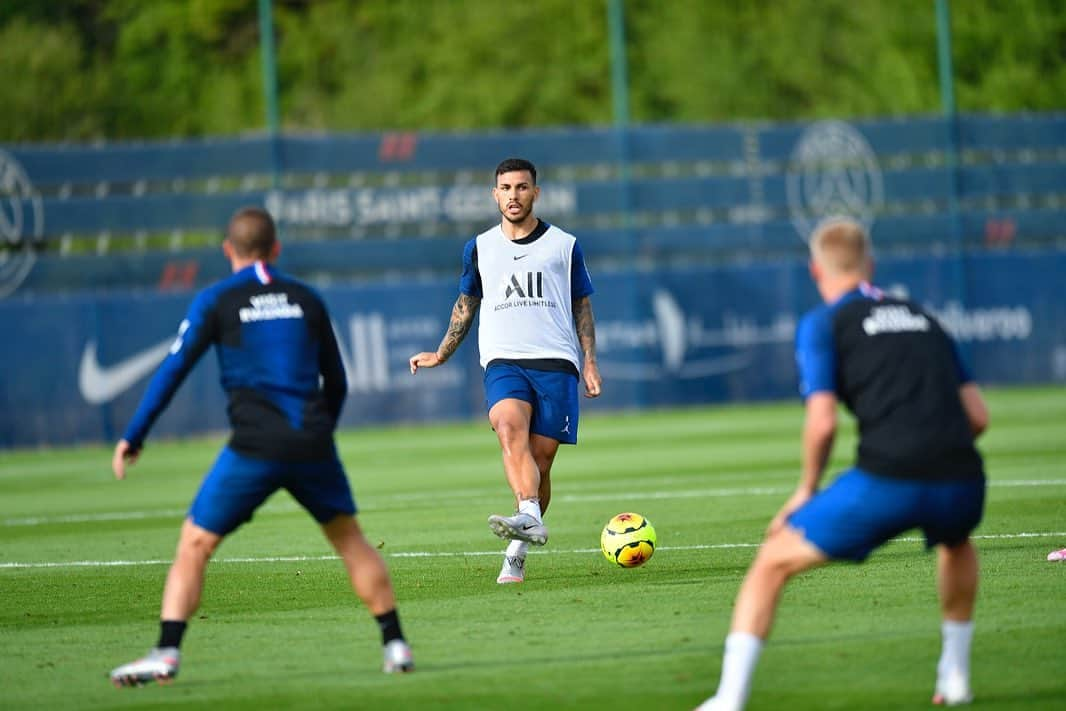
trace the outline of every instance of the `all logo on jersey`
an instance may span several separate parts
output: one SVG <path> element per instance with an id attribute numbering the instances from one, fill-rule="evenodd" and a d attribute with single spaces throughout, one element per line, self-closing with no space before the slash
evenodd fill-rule
<path id="1" fill-rule="evenodd" d="M 515 272 L 504 278 L 499 286 L 503 296 L 501 302 L 495 306 L 495 310 L 499 310 L 516 307 L 542 307 L 555 308 L 555 302 L 549 299 L 544 298 L 544 273 L 539 271 L 529 271 L 527 272 Z"/>
<path id="2" fill-rule="evenodd" d="M 543 272 L 530 272 L 511 274 L 509 283 L 506 288 L 504 298 L 509 299 L 513 294 L 519 298 L 543 298 Z"/>

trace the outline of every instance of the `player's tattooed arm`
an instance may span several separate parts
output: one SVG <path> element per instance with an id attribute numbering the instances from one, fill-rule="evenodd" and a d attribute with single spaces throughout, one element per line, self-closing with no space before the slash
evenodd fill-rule
<path id="1" fill-rule="evenodd" d="M 586 296 L 573 301 L 573 313 L 576 332 L 584 360 L 582 371 L 582 378 L 585 384 L 586 396 L 591 397 L 596 397 L 600 395 L 602 387 L 602 380 L 599 373 L 596 355 L 595 326 L 590 297 Z"/>
<path id="2" fill-rule="evenodd" d="M 461 293 L 453 306 L 450 322 L 446 332 L 437 350 L 439 356 L 442 363 L 450 358 L 454 353 L 466 336 L 470 329 L 481 302 L 480 298 Z"/>
<path id="3" fill-rule="evenodd" d="M 481 298 L 460 294 L 453 307 L 451 318 L 446 332 L 436 351 L 416 353 L 409 358 L 410 372 L 415 375 L 420 368 L 433 368 L 441 365 L 451 357 L 459 346 L 469 331 L 481 302 Z"/>
<path id="4" fill-rule="evenodd" d="M 573 304 L 573 312 L 576 331 L 583 356 L 586 361 L 596 361 L 595 346 L 595 329 L 594 318 L 590 299 L 586 296 L 575 300 Z"/>

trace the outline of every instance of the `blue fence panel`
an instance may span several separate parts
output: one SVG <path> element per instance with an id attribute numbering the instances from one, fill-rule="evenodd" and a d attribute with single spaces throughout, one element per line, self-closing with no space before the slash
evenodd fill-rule
<path id="1" fill-rule="evenodd" d="M 604 397 L 587 404 L 592 410 L 789 397 L 797 390 L 792 347 L 797 318 L 819 300 L 801 259 L 762 264 L 594 274 L 600 363 L 605 380 Z M 134 411 L 150 371 L 163 355 L 191 297 L 187 294 L 127 294 L 120 296 L 18 298 L 0 302 L 0 319 L 5 325 L 5 347 L 0 352 L 0 447 L 116 438 Z M 1034 253 L 973 255 L 962 270 L 957 259 L 930 257 L 888 258 L 878 261 L 878 283 L 893 291 L 905 291 L 930 307 L 958 337 L 980 380 L 993 383 L 1066 382 L 1066 304 L 1057 285 L 1066 271 L 1066 253 Z M 440 342 L 457 292 L 456 279 L 399 284 L 321 289 L 333 315 L 352 391 L 342 419 L 344 425 L 484 416 L 476 339 L 472 336 L 447 366 L 410 376 L 406 357 Z M 156 436 L 181 435 L 225 428 L 225 405 L 213 356 L 204 357 L 156 427 Z"/>
<path id="2" fill-rule="evenodd" d="M 131 234 L 140 231 L 165 231 L 180 229 L 222 231 L 235 210 L 246 205 L 263 205 L 264 193 L 252 193 L 230 193 L 209 195 L 188 193 L 135 196 L 123 195 L 102 199 L 77 197 L 67 199 L 45 198 L 43 202 L 46 217 L 44 233 L 49 237 L 69 232 L 78 233 L 95 233 L 106 232 Z"/>
<path id="3" fill-rule="evenodd" d="M 806 247 L 790 220 L 779 220 L 746 224 L 721 222 L 630 228 L 574 228 L 592 264 L 625 263 L 635 258 L 673 262 L 726 258 L 754 260 L 805 253 Z M 175 251 L 122 252 L 103 258 L 91 253 L 62 256 L 52 253 L 40 254 L 21 287 L 22 293 L 159 287 L 166 289 L 198 287 L 223 275 L 228 268 L 217 247 Z M 449 237 L 418 237 L 342 239 L 315 241 L 285 240 L 280 260 L 282 268 L 304 276 L 344 274 L 353 277 L 379 279 L 402 267 L 404 274 L 431 272 L 447 275 L 458 270 L 462 244 L 473 235 L 457 233 Z M 1061 235 L 1066 233 L 1066 209 L 982 210 L 964 213 L 961 218 L 963 246 L 971 250 L 983 247 L 1006 249 L 1016 235 Z M 872 238 L 878 251 L 950 252 L 959 246 L 954 242 L 953 218 L 943 212 L 879 216 L 872 228 Z"/>
<path id="4" fill-rule="evenodd" d="M 963 168 L 960 172 L 960 187 L 963 196 L 978 198 L 993 196 L 1031 195 L 1037 193 L 1066 192 L 1066 162 L 1058 163 L 1003 164 Z"/>
<path id="5" fill-rule="evenodd" d="M 452 243 L 499 219 L 488 190 L 491 168 L 504 155 L 527 155 L 547 169 L 538 214 L 569 228 L 616 264 L 640 257 L 645 265 L 683 262 L 688 259 L 755 258 L 802 250 L 799 233 L 829 209 L 850 208 L 871 222 L 875 241 L 882 252 L 929 249 L 1046 247 L 1066 240 L 1066 114 L 962 117 L 957 124 L 961 163 L 952 175 L 945 151 L 953 127 L 940 117 L 874 121 L 703 126 L 640 126 L 623 132 L 600 128 L 462 134 L 400 133 L 105 144 L 94 146 L 14 146 L 8 150 L 45 197 L 28 197 L 19 172 L 1 169 L 11 184 L 2 198 L 10 215 L 0 255 L 0 292 L 170 283 L 166 274 L 176 260 L 200 264 L 194 283 L 215 274 L 214 254 L 181 247 L 182 232 L 219 234 L 235 208 L 250 204 L 265 205 L 278 219 L 296 272 L 335 278 L 451 268 Z M 174 231 L 176 254 L 153 251 L 130 255 L 128 240 L 92 240 L 98 236 L 161 235 Z M 278 159 L 288 187 L 267 190 L 264 178 Z M 801 141 L 814 136 L 804 166 L 793 163 Z M 632 179 L 623 182 L 618 160 L 633 163 Z M 36 261 L 18 243 L 38 241 Z M 397 181 L 395 172 L 426 171 Z M 204 241 L 199 233 L 189 242 L 199 247 Z"/>
<path id="6" fill-rule="evenodd" d="M 153 194 L 136 197 L 127 195 L 105 198 L 46 198 L 43 202 L 46 217 L 44 234 L 53 236 L 65 233 L 133 233 L 137 231 L 165 231 L 174 229 L 221 230 L 235 209 L 250 204 L 272 206 L 266 192 L 230 193 L 214 194 Z M 336 189 L 286 193 L 284 206 L 278 212 L 279 223 L 307 229 L 465 221 L 475 216 L 489 224 L 495 211 L 487 186 L 477 192 L 479 205 L 474 215 L 465 208 L 450 210 L 449 196 L 457 193 L 433 187 L 397 188 Z M 708 208 L 729 208 L 749 201 L 750 182 L 731 176 L 681 179 L 639 179 L 627 184 L 616 180 L 582 182 L 572 186 L 562 186 L 574 203 L 563 208 L 563 214 L 579 213 L 588 216 L 619 213 L 628 200 L 631 210 L 654 212 Z"/>
<path id="7" fill-rule="evenodd" d="M 445 171 L 474 170 L 487 176 L 486 185 L 492 184 L 489 172 L 504 157 L 525 156 L 541 168 L 587 164 L 610 164 L 624 157 L 635 162 L 688 161 L 695 160 L 734 161 L 743 159 L 743 135 L 740 129 L 716 127 L 652 126 L 631 128 L 623 140 L 613 131 L 602 129 L 573 129 L 467 134 L 395 133 L 382 136 L 337 135 L 323 136 L 288 136 L 281 140 L 282 164 L 286 171 L 297 173 L 341 173 L 372 170 L 418 171 L 433 170 Z"/>
<path id="8" fill-rule="evenodd" d="M 32 181 L 39 185 L 57 185 L 69 183 L 134 182 L 140 180 L 169 181 L 179 178 L 188 180 L 223 175 L 240 175 L 248 173 L 269 173 L 271 169 L 270 141 L 265 138 L 247 139 L 221 139 L 198 141 L 176 141 L 149 143 L 114 143 L 85 146 L 76 145 L 49 147 L 14 146 L 6 149 L 21 163 Z"/>
<path id="9" fill-rule="evenodd" d="M 580 214 L 607 214 L 619 212 L 628 199 L 629 208 L 635 211 L 657 212 L 675 210 L 695 210 L 703 208 L 728 208 L 747 203 L 750 199 L 750 183 L 746 178 L 720 177 L 657 179 L 639 179 L 626 183 L 619 181 L 611 181 L 580 183 L 576 185 L 577 204 L 574 212 Z"/>
<path id="10" fill-rule="evenodd" d="M 745 159 L 744 142 L 745 133 L 743 127 L 679 126 L 640 127 L 631 129 L 627 132 L 627 143 L 628 159 L 638 163 L 649 163 L 665 161 L 693 161 L 738 162 Z"/>
<path id="11" fill-rule="evenodd" d="M 791 221 L 781 220 L 749 224 L 719 223 L 689 225 L 573 230 L 580 240 L 592 265 L 626 263 L 635 257 L 672 263 L 723 258 L 757 260 L 806 253 L 806 247 Z M 139 288 L 186 289 L 202 285 L 223 276 L 228 268 L 218 248 L 204 248 L 175 252 L 158 251 L 119 253 L 103 259 L 94 254 L 60 255 L 42 253 L 22 285 L 22 293 Z M 285 241 L 280 260 L 281 267 L 296 274 L 311 276 L 342 273 L 352 277 L 378 279 L 392 273 L 402 261 L 404 274 L 458 274 L 461 246 L 473 235 L 457 234 L 451 237 L 304 241 Z M 1066 209 L 971 211 L 962 217 L 963 246 L 971 250 L 980 247 L 1007 249 L 1012 234 L 1053 235 L 1066 232 Z M 874 246 L 882 252 L 903 251 L 923 252 L 955 250 L 952 216 L 940 213 L 881 216 L 872 227 Z"/>
<path id="12" fill-rule="evenodd" d="M 609 162 L 616 159 L 617 148 L 609 132 L 595 129 L 558 129 L 548 130 L 449 135 L 442 134 L 418 135 L 411 157 L 407 160 L 399 159 L 392 162 L 391 167 L 398 170 L 473 170 L 485 176 L 484 185 L 492 186 L 491 172 L 503 158 L 520 156 L 528 158 L 541 168 L 576 164 Z"/>
<path id="13" fill-rule="evenodd" d="M 377 164 L 382 139 L 377 136 L 365 136 L 332 135 L 330 136 L 286 136 L 279 141 L 279 153 L 284 170 L 295 173 L 344 173 L 366 169 Z"/>
<path id="14" fill-rule="evenodd" d="M 874 154 L 881 155 L 906 154 L 918 154 L 943 151 L 948 137 L 947 126 L 942 118 L 919 118 L 884 121 L 848 121 L 846 125 L 858 131 L 864 141 L 868 143 Z M 789 162 L 797 144 L 811 124 L 805 123 L 782 123 L 784 124 L 760 125 L 757 133 L 760 157 L 766 160 Z"/>
<path id="15" fill-rule="evenodd" d="M 966 115 L 959 118 L 959 134 L 960 142 L 963 147 L 981 150 L 1061 149 L 1066 141 L 1066 114 L 1052 114 L 1043 113 L 1018 116 L 988 116 Z"/>
<path id="16" fill-rule="evenodd" d="M 72 233 L 127 233 L 181 229 L 220 231 L 235 209 L 248 204 L 271 205 L 264 192 L 205 194 L 184 193 L 96 198 L 43 199 L 46 237 Z M 361 225 L 412 224 L 423 222 L 469 221 L 473 216 L 468 210 L 451 211 L 443 202 L 447 195 L 436 188 L 376 188 L 288 194 L 287 204 L 296 205 L 297 215 L 286 209 L 279 214 L 279 223 L 304 229 L 343 228 Z M 708 209 L 728 210 L 752 202 L 750 179 L 720 176 L 687 178 L 591 181 L 565 187 L 574 201 L 559 214 L 561 222 L 570 213 L 586 217 L 618 213 L 627 203 L 633 211 L 654 213 Z M 963 197 L 979 199 L 1000 196 L 1045 194 L 1066 188 L 1066 163 L 975 167 L 961 169 L 959 179 Z M 947 200 L 949 179 L 943 168 L 917 168 L 883 173 L 884 201 L 889 204 Z M 788 209 L 787 177 L 770 175 L 762 180 L 764 206 L 781 213 Z M 476 216 L 488 225 L 493 207 L 486 189 Z M 29 210 L 29 201 L 21 201 L 25 209 Z"/>
<path id="17" fill-rule="evenodd" d="M 276 167 L 287 173 L 345 173 L 356 171 L 490 170 L 504 156 L 525 155 L 546 167 L 616 162 L 623 156 L 636 163 L 704 160 L 728 162 L 745 160 L 745 135 L 755 136 L 761 159 L 787 162 L 809 123 L 788 123 L 727 126 L 644 126 L 628 128 L 622 141 L 613 129 L 565 129 L 467 134 L 402 133 L 312 136 L 290 135 L 276 140 L 280 166 L 273 165 L 273 141 L 266 137 L 180 141 L 48 146 L 4 146 L 22 164 L 34 184 L 158 181 L 269 173 Z M 1062 148 L 1066 140 L 1066 114 L 1038 114 L 1026 116 L 961 116 L 957 125 L 961 148 L 1012 150 L 1031 148 Z M 940 117 L 850 122 L 877 155 L 936 153 L 946 150 L 949 125 Z"/>

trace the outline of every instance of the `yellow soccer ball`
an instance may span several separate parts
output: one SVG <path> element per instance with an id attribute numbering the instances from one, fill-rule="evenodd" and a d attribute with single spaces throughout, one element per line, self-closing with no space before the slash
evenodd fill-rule
<path id="1" fill-rule="evenodd" d="M 653 556 L 656 544 L 656 532 L 651 523 L 639 513 L 620 513 L 612 518 L 606 525 L 601 534 L 601 549 L 607 560 L 624 568 L 634 568 L 642 565 Z"/>

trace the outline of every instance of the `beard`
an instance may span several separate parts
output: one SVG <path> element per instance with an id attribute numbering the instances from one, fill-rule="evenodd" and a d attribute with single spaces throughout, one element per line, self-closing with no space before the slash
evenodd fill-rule
<path id="1" fill-rule="evenodd" d="M 532 205 L 527 206 L 523 205 L 520 205 L 521 209 L 515 216 L 508 212 L 506 207 L 500 208 L 500 212 L 504 219 L 505 219 L 513 224 L 520 224 L 526 220 L 530 215 L 532 211 Z"/>

